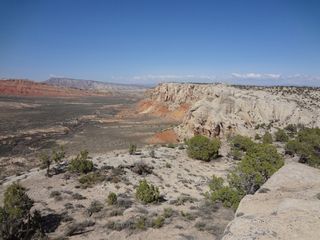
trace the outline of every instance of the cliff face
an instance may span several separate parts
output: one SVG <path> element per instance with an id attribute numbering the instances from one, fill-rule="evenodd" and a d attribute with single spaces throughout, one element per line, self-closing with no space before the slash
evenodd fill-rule
<path id="1" fill-rule="evenodd" d="M 319 239 L 320 233 L 320 170 L 298 163 L 291 162 L 285 165 L 276 173 L 262 186 L 260 190 L 253 195 L 247 195 L 241 201 L 236 213 L 236 217 L 227 227 L 224 234 L 223 240 L 256 239 L 266 240 L 270 239 L 315 240 Z"/>
<path id="2" fill-rule="evenodd" d="M 15 96 L 38 96 L 59 97 L 63 97 L 84 96 L 97 96 L 103 94 L 76 89 L 66 88 L 49 85 L 44 83 L 40 83 L 27 80 L 9 79 L 11 80 L 0 80 L 0 95 Z M 102 95 L 106 95 L 105 93 Z"/>
<path id="3" fill-rule="evenodd" d="M 179 119 L 183 122 L 175 129 L 178 135 L 182 138 L 189 137 L 195 134 L 203 134 L 209 136 L 224 136 L 230 133 L 238 133 L 246 135 L 252 135 L 256 132 L 255 127 L 262 124 L 274 127 L 283 127 L 290 123 L 295 124 L 300 123 L 312 127 L 320 127 L 320 90 L 307 88 L 285 87 L 264 88 L 253 87 L 243 88 L 230 86 L 222 84 L 190 84 L 166 83 L 158 86 L 149 92 L 150 106 L 158 106 L 157 108 L 149 107 L 148 112 L 156 112 L 160 107 L 168 109 L 168 115 L 183 106 L 188 106 L 185 110 L 183 116 Z"/>

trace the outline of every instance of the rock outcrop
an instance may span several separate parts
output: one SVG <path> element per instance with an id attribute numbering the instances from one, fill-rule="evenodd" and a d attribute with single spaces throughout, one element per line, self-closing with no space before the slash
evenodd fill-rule
<path id="1" fill-rule="evenodd" d="M 211 137 L 216 136 L 225 136 L 231 133 L 239 133 L 245 135 L 253 135 L 257 132 L 254 128 L 260 125 L 268 125 L 274 127 L 283 127 L 289 124 L 301 124 L 312 127 L 320 127 L 320 89 L 316 88 L 280 87 L 239 87 L 222 84 L 199 84 L 165 83 L 158 86 L 148 93 L 149 97 L 148 107 L 145 112 L 153 112 L 157 114 L 157 110 L 165 108 L 169 112 L 161 111 L 168 115 L 178 110 L 183 106 L 188 106 L 188 108 L 184 108 L 183 117 L 179 119 L 183 122 L 175 130 L 181 139 L 190 137 L 196 134 L 203 134 Z"/>
<path id="2" fill-rule="evenodd" d="M 320 170 L 298 163 L 289 163 L 284 166 L 267 181 L 258 192 L 253 195 L 247 195 L 241 201 L 236 213 L 236 217 L 227 227 L 224 234 L 223 240 L 245 240 L 249 239 L 264 240 L 270 239 L 311 240 L 319 240 L 320 232 Z"/>

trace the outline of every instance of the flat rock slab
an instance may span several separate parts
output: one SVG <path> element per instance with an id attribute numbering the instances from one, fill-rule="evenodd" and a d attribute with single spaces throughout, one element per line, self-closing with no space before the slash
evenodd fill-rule
<path id="1" fill-rule="evenodd" d="M 298 163 L 289 162 L 276 173 L 264 184 L 260 190 L 253 195 L 248 195 L 242 200 L 236 213 L 236 217 L 227 227 L 224 234 L 223 240 L 238 240 L 259 239 L 263 240 L 270 239 L 311 240 L 316 240 L 320 239 L 320 170 Z"/>

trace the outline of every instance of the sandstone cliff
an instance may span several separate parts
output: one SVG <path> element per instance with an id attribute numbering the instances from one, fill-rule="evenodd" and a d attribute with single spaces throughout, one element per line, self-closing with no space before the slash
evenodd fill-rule
<path id="1" fill-rule="evenodd" d="M 275 87 L 271 88 L 255 87 L 239 87 L 222 84 L 197 84 L 165 83 L 158 86 L 148 92 L 149 100 L 144 112 L 152 112 L 158 114 L 162 112 L 162 116 L 170 116 L 177 111 L 181 114 L 176 119 L 182 122 L 175 130 L 181 139 L 189 137 L 195 134 L 203 134 L 209 136 L 225 136 L 230 133 L 238 133 L 246 135 L 253 135 L 257 132 L 254 128 L 262 124 L 274 127 L 283 127 L 290 123 L 295 124 L 299 123 L 312 127 L 320 127 L 320 89 L 289 87 Z"/>
<path id="2" fill-rule="evenodd" d="M 276 239 L 305 240 L 319 240 L 320 232 L 320 170 L 298 163 L 288 163 L 276 173 L 264 184 L 260 190 L 253 195 L 247 195 L 241 201 L 236 213 L 236 217 L 226 228 L 223 240 L 240 240 L 255 239 L 259 240 Z"/>

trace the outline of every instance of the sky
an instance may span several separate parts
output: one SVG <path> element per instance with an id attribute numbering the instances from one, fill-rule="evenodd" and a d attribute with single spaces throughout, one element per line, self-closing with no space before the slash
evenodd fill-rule
<path id="1" fill-rule="evenodd" d="M 233 0 L 216 1 L 196 0 L 70 0 L 0 0 L 0 78 L 26 78 L 38 81 L 46 80 L 50 77 L 65 77 L 127 83 L 154 83 L 167 81 L 222 82 L 268 85 L 313 85 L 320 86 L 320 1 L 304 0 Z"/>

